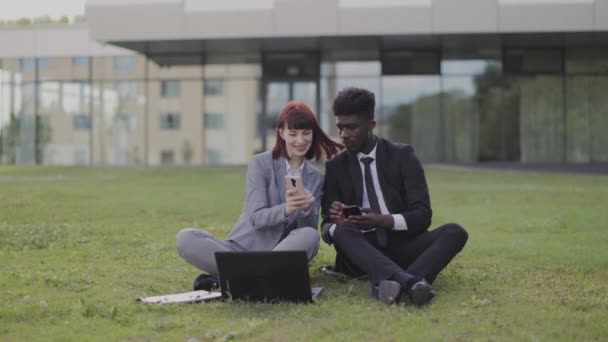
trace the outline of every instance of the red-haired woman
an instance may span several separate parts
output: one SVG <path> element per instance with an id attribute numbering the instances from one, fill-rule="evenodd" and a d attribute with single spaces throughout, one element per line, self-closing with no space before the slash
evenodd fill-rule
<path id="1" fill-rule="evenodd" d="M 272 152 L 265 152 L 255 155 L 248 165 L 246 180 L 246 190 L 245 205 L 238 221 L 228 236 L 226 240 L 221 240 L 204 231 L 187 227 L 177 234 L 176 241 L 178 254 L 189 263 L 208 273 L 199 275 L 194 282 L 194 290 L 210 290 L 218 287 L 218 272 L 214 253 L 220 251 L 238 251 L 305 250 L 310 261 L 319 250 L 318 215 L 324 177 L 309 161 L 310 159 L 332 158 L 343 146 L 331 140 L 322 130 L 314 114 L 308 106 L 302 102 L 293 101 L 288 103 L 281 111 L 277 123 L 276 142 Z M 286 189 L 286 176 L 298 176 L 303 185 L 304 191 L 292 188 Z"/>

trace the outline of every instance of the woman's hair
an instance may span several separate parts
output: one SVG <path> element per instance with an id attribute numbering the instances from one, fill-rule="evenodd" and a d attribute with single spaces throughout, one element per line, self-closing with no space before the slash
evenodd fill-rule
<path id="1" fill-rule="evenodd" d="M 289 129 L 301 129 L 312 130 L 313 136 L 312 144 L 304 157 L 309 160 L 311 159 L 320 160 L 323 156 L 329 159 L 339 152 L 344 146 L 331 140 L 322 130 L 316 117 L 312 111 L 305 103 L 298 101 L 290 101 L 280 112 L 277 122 L 276 142 L 272 154 L 274 159 L 282 156 L 287 159 L 289 159 L 286 148 L 285 142 L 278 131 L 286 126 Z"/>

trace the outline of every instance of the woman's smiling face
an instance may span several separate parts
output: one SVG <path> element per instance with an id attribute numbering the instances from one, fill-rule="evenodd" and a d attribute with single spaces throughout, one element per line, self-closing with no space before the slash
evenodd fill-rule
<path id="1" fill-rule="evenodd" d="M 310 148 L 312 144 L 313 138 L 313 131 L 310 129 L 290 129 L 286 126 L 279 130 L 281 137 L 285 142 L 287 153 L 290 158 L 295 157 L 299 157 L 304 158 L 306 154 Z"/>

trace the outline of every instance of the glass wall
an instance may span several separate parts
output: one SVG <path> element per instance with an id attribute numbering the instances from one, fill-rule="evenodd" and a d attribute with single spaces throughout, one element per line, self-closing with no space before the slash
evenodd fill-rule
<path id="1" fill-rule="evenodd" d="M 140 55 L 91 57 L 85 56 L 68 56 L 61 58 L 0 58 L 0 164 L 98 165 L 194 165 L 245 164 L 254 153 L 273 147 L 276 115 L 290 98 L 306 101 L 313 108 L 319 103 L 318 115 L 323 129 L 334 139 L 339 140 L 332 111 L 332 101 L 340 90 L 349 86 L 365 87 L 376 94 L 377 134 L 393 141 L 411 144 L 422 161 L 466 163 L 482 161 L 561 162 L 586 163 L 608 161 L 608 97 L 604 94 L 608 84 L 608 48 L 531 49 L 527 48 L 452 49 L 386 52 L 355 51 L 339 54 L 320 54 L 319 79 L 262 75 L 261 54 L 190 56 L 167 57 L 167 61 L 178 59 L 186 63 L 180 66 L 162 66 Z"/>
<path id="2" fill-rule="evenodd" d="M 237 60 L 234 64 L 209 64 L 204 67 L 203 104 L 203 111 L 200 115 L 203 120 L 203 163 L 208 165 L 227 164 L 246 164 L 254 153 L 261 151 L 262 147 L 262 139 L 260 135 L 261 103 L 260 97 L 261 77 L 261 67 L 259 63 L 250 60 L 246 61 Z"/>
<path id="3" fill-rule="evenodd" d="M 496 72 L 500 73 L 499 51 L 485 52 L 485 56 L 475 51 L 446 51 L 441 65 L 443 78 L 442 83 L 442 115 L 444 143 L 443 148 L 444 152 L 443 160 L 450 162 L 473 162 L 480 159 L 481 145 L 494 144 L 494 151 L 487 147 L 483 152 L 485 159 L 499 159 L 499 147 L 496 140 L 499 109 L 501 105 L 500 92 L 490 78 Z"/>
<path id="4" fill-rule="evenodd" d="M 147 122 L 148 134 L 147 140 L 148 152 L 147 163 L 151 165 L 197 165 L 202 163 L 203 151 L 201 147 L 203 130 L 202 117 L 202 100 L 203 86 L 202 77 L 203 67 L 199 65 L 191 65 L 167 67 L 161 67 L 153 62 L 149 62 L 149 73 L 151 80 L 148 81 L 148 118 Z"/>
<path id="5" fill-rule="evenodd" d="M 608 49 L 575 49 L 568 51 L 566 61 L 566 132 L 566 161 L 571 162 L 608 162 L 608 136 L 605 132 L 608 125 L 608 101 L 605 95 L 605 90 L 608 85 Z"/>
<path id="6" fill-rule="evenodd" d="M 411 144 L 414 148 L 419 158 L 424 161 L 438 161 L 442 159 L 441 108 L 440 103 L 441 81 L 439 76 L 431 75 L 400 75 L 396 76 L 383 76 L 382 81 L 382 94 L 381 101 L 382 123 L 380 127 L 381 134 L 393 141 Z"/>

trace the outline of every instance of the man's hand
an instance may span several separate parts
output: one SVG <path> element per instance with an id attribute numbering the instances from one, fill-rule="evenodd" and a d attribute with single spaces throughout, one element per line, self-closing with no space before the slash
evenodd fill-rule
<path id="1" fill-rule="evenodd" d="M 363 229 L 374 228 L 378 228 L 382 229 L 391 230 L 394 226 L 394 219 L 392 215 L 384 215 L 375 213 L 371 209 L 367 208 L 362 208 L 361 210 L 366 215 L 352 215 L 346 220 L 353 223 Z"/>
<path id="2" fill-rule="evenodd" d="M 345 218 L 342 213 L 342 209 L 344 205 L 343 203 L 338 201 L 334 201 L 331 205 L 329 209 L 330 218 L 333 223 L 337 224 L 342 223 L 345 219 Z"/>
<path id="3" fill-rule="evenodd" d="M 288 189 L 286 192 L 286 199 L 285 216 L 288 217 L 297 210 L 308 208 L 310 205 L 310 198 L 308 194 L 298 195 L 296 189 Z M 313 199 L 314 202 L 314 196 Z"/>

